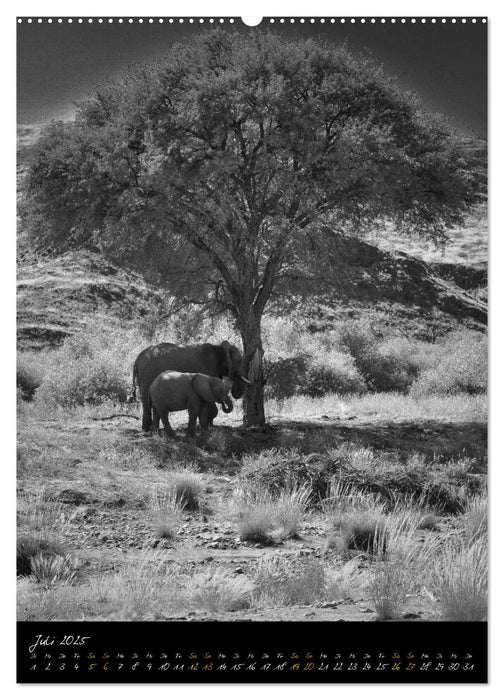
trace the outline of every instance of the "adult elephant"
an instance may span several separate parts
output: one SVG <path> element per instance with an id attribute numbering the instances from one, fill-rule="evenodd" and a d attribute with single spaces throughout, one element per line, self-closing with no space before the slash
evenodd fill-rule
<path id="1" fill-rule="evenodd" d="M 242 376 L 242 355 L 239 349 L 227 341 L 223 341 L 220 345 L 216 345 L 208 343 L 188 346 L 184 346 L 171 343 L 163 343 L 146 348 L 138 355 L 133 368 L 133 396 L 136 396 L 136 383 L 138 386 L 143 407 L 142 422 L 142 430 L 147 431 L 151 430 L 152 420 L 152 415 L 149 397 L 149 388 L 156 377 L 163 372 L 170 370 L 187 373 L 198 373 L 221 378 L 228 376 L 232 382 L 231 394 L 236 400 L 243 396 L 248 380 Z M 208 419 L 210 426 L 217 412 L 215 407 Z"/>

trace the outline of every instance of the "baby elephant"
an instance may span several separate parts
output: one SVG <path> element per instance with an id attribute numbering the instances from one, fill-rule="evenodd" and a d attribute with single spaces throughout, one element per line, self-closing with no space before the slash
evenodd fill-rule
<path id="1" fill-rule="evenodd" d="M 174 437 L 175 434 L 169 422 L 168 413 L 174 411 L 189 410 L 189 420 L 187 432 L 190 436 L 195 434 L 196 421 L 199 417 L 201 430 L 205 431 L 217 413 L 215 402 L 220 403 L 224 413 L 230 413 L 233 409 L 233 404 L 229 394 L 232 383 L 227 377 L 222 379 L 198 373 L 183 373 L 175 371 L 165 371 L 157 376 L 150 386 L 149 394 L 153 412 L 152 431 L 159 430 L 159 422 L 161 418 L 165 431 L 165 437 Z"/>

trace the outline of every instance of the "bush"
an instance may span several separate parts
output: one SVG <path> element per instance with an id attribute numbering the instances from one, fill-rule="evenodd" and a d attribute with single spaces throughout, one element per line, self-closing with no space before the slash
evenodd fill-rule
<path id="1" fill-rule="evenodd" d="M 125 379 L 122 371 L 105 360 L 78 360 L 62 362 L 60 374 L 53 373 L 43 384 L 39 389 L 37 397 L 40 401 L 58 406 L 69 407 L 81 406 L 87 404 L 98 404 L 106 400 L 111 400 L 115 402 L 125 402 L 128 396 L 130 385 Z"/>
<path id="2" fill-rule="evenodd" d="M 264 367 L 264 372 L 266 377 L 265 396 L 266 399 L 284 399 L 302 392 L 299 390 L 304 383 L 304 379 L 306 375 L 308 366 L 308 357 L 305 353 L 294 357 L 284 357 L 272 361 L 265 358 Z"/>
<path id="3" fill-rule="evenodd" d="M 362 394 L 366 388 L 364 380 L 357 368 L 354 361 L 350 356 L 340 352 L 333 352 L 329 355 L 310 362 L 305 375 L 304 381 L 298 392 L 314 398 L 321 397 L 327 394 Z"/>
<path id="4" fill-rule="evenodd" d="M 144 342 L 132 331 L 104 327 L 84 330 L 66 339 L 61 347 L 47 356 L 47 370 L 42 384 L 37 392 L 37 401 L 51 405 L 70 407 L 92 404 L 98 404 L 104 401 L 123 402 L 127 399 L 131 386 L 131 374 L 134 355 Z"/>
<path id="5" fill-rule="evenodd" d="M 463 392 L 472 394 L 485 393 L 487 389 L 488 359 L 487 339 L 484 334 L 473 332 L 463 333 L 451 333 L 435 345 L 438 353 L 434 363 L 422 371 L 411 387 L 411 395 L 420 396 L 430 394 L 453 394 Z"/>
<path id="6" fill-rule="evenodd" d="M 20 397 L 26 401 L 30 401 L 34 398 L 36 390 L 39 388 L 43 380 L 43 369 L 41 365 L 39 357 L 34 353 L 23 353 L 18 356 L 16 380 L 17 387 L 20 392 Z"/>
<path id="7" fill-rule="evenodd" d="M 265 398 L 281 400 L 296 395 L 304 395 L 315 398 L 334 393 L 338 394 L 361 393 L 365 390 L 365 383 L 358 371 L 352 358 L 348 355 L 334 351 L 314 356 L 306 352 L 295 356 L 278 358 L 272 361 L 265 359 L 265 373 L 267 380 L 265 391 Z"/>
<path id="8" fill-rule="evenodd" d="M 407 392 L 418 373 L 420 369 L 418 363 L 412 356 L 409 345 L 396 339 L 380 345 L 379 340 L 367 326 L 360 324 L 347 324 L 340 330 L 340 337 L 342 345 L 349 352 L 353 359 L 356 367 L 363 377 L 369 390 L 377 392 Z"/>
<path id="9" fill-rule="evenodd" d="M 242 459 L 242 476 L 246 482 L 277 495 L 284 490 L 292 490 L 302 486 L 310 488 L 309 502 L 317 506 L 331 498 L 334 480 L 338 480 L 342 487 L 353 487 L 366 493 L 381 497 L 384 506 L 391 507 L 401 498 L 418 500 L 425 507 L 430 507 L 445 513 L 459 513 L 465 509 L 468 498 L 482 492 L 485 486 L 478 477 L 468 470 L 466 458 L 446 465 L 435 460 L 425 462 L 423 468 L 415 458 L 410 468 L 396 453 L 374 454 L 372 450 L 346 443 L 320 454 L 302 455 L 298 449 L 265 451 L 259 454 L 244 455 Z M 457 468 L 461 464 L 463 469 Z"/>

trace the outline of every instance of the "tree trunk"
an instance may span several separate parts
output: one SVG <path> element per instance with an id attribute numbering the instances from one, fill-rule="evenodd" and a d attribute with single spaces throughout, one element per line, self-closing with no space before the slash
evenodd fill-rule
<path id="1" fill-rule="evenodd" d="M 263 358 L 264 354 L 261 337 L 260 319 L 250 318 L 250 313 L 248 319 L 242 319 L 241 333 L 244 352 L 244 372 L 250 383 L 245 392 L 243 399 L 243 422 L 245 426 L 265 426 L 264 397 Z"/>

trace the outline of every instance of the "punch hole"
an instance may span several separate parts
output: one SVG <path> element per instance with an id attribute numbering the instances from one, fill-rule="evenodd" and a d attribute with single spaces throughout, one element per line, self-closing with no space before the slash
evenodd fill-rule
<path id="1" fill-rule="evenodd" d="M 261 17 L 250 16 L 246 16 L 241 18 L 242 22 L 246 25 L 250 27 L 254 27 L 259 25 L 261 22 L 263 18 Z"/>

